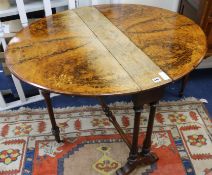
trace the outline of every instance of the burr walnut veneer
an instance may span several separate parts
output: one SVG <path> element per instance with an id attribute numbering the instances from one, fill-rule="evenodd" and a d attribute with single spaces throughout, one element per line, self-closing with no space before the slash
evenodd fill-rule
<path id="1" fill-rule="evenodd" d="M 50 98 L 48 93 L 53 92 L 70 95 L 89 96 L 98 98 L 105 114 L 114 125 L 129 148 L 130 152 L 129 157 L 125 166 L 116 172 L 119 174 L 128 174 L 138 166 L 153 163 L 159 159 L 155 154 L 150 152 L 151 141 L 151 137 L 157 101 L 162 97 L 165 85 L 184 76 L 191 71 L 200 63 L 206 52 L 206 41 L 205 36 L 199 26 L 189 19 L 176 13 L 163 9 L 139 5 L 100 5 L 98 6 L 80 8 L 59 13 L 49 17 L 41 19 L 20 31 L 10 42 L 6 52 L 6 62 L 11 72 L 20 79 L 41 89 L 44 97 L 46 101 L 52 125 L 52 131 L 57 141 L 60 142 L 59 129 L 56 124 Z M 108 95 L 125 95 L 131 94 L 133 98 L 135 116 L 135 120 L 132 140 L 128 139 L 122 129 L 117 122 L 115 117 L 102 98 Z M 144 103 L 150 104 L 150 113 L 146 137 L 142 147 L 142 151 L 138 150 L 138 140 L 140 116 Z"/>

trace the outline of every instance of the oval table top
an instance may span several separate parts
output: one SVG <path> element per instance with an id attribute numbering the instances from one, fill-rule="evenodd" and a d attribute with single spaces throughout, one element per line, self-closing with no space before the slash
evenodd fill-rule
<path id="1" fill-rule="evenodd" d="M 33 23 L 19 32 L 10 42 L 6 52 L 6 62 L 11 72 L 20 79 L 26 82 L 43 89 L 58 93 L 73 95 L 95 96 L 121 94 L 128 94 L 145 91 L 165 85 L 182 77 L 191 71 L 200 63 L 206 52 L 206 38 L 199 26 L 189 19 L 176 13 L 166 10 L 149 6 L 137 5 L 119 5 L 101 5 L 90 7 L 84 7 L 66 11 L 39 20 Z"/>

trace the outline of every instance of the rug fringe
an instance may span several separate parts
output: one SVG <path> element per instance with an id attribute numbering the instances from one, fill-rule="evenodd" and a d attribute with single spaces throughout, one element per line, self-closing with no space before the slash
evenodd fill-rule
<path id="1" fill-rule="evenodd" d="M 194 103 L 202 103 L 200 104 L 204 103 L 199 99 L 195 97 L 185 97 L 183 98 L 182 98 L 178 100 L 174 101 L 174 100 L 169 101 L 165 101 L 161 100 L 159 103 L 159 105 L 161 105 L 165 104 L 165 106 L 168 102 L 169 103 L 173 105 L 173 104 L 177 104 L 182 103 L 182 102 L 187 104 Z"/>
<path id="2" fill-rule="evenodd" d="M 200 100 L 194 97 L 188 97 L 175 101 L 161 101 L 159 102 L 159 106 L 176 105 L 181 104 L 179 103 L 188 104 L 192 104 L 196 103 L 203 104 Z M 14 111 L 15 113 L 26 112 L 32 112 L 30 111 L 39 112 L 46 111 L 46 108 L 39 108 L 35 109 L 26 107 L 20 107 L 20 108 L 16 110 L 12 110 L 2 111 L 1 110 L 0 115 L 8 114 L 12 112 L 14 115 Z M 82 108 L 86 110 L 86 109 L 97 108 L 101 109 L 100 105 L 90 105 L 84 106 L 85 105 L 81 106 L 77 106 L 61 108 L 54 108 L 55 113 L 56 112 L 59 112 L 64 111 L 62 112 L 73 110 L 77 110 L 79 108 L 83 109 Z M 132 102 L 127 102 L 121 101 L 123 102 L 116 102 L 108 104 L 111 108 L 115 107 L 119 107 L 124 105 L 126 107 L 132 107 Z M 147 108 L 148 106 L 149 105 L 145 105 L 144 108 Z"/>

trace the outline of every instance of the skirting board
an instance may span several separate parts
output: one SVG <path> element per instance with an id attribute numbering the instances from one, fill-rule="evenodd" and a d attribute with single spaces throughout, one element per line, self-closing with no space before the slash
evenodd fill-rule
<path id="1" fill-rule="evenodd" d="M 208 57 L 208 58 L 203 60 L 203 62 L 196 68 L 199 69 L 203 69 L 212 68 L 212 57 Z"/>

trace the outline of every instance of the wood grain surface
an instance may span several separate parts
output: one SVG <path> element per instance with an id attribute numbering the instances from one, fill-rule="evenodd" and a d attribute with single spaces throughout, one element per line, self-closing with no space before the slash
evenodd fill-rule
<path id="1" fill-rule="evenodd" d="M 190 20 L 175 13 L 166 10 L 139 5 L 102 5 L 94 7 L 85 7 L 56 14 L 33 23 L 28 27 L 19 32 L 10 42 L 6 54 L 6 61 L 9 68 L 12 73 L 22 80 L 40 88 L 46 89 L 54 92 L 73 95 L 79 95 L 94 96 L 135 93 L 164 85 L 176 79 L 181 77 L 193 69 L 201 60 L 205 53 L 206 47 L 205 36 L 199 27 Z M 160 73 L 165 74 L 165 79 Z"/>
<path id="2" fill-rule="evenodd" d="M 172 12 L 164 9 L 140 5 L 103 5 L 95 7 L 103 14 L 116 26 L 138 47 L 147 55 L 165 72 L 174 80 L 178 79 L 185 75 L 195 68 L 200 62 L 205 55 L 207 49 L 206 38 L 204 33 L 199 26 L 189 19 L 177 13 Z"/>
<path id="3" fill-rule="evenodd" d="M 134 43 L 129 40 L 127 36 L 126 36 L 106 18 L 95 8 L 89 7 L 85 7 L 74 10 L 84 22 L 95 34 L 99 41 L 101 41 L 105 47 L 113 56 L 136 83 L 140 88 L 141 90 L 145 90 L 163 85 L 171 81 L 171 79 L 167 80 L 162 80 L 156 84 L 153 79 L 158 77 L 160 72 L 162 71 L 152 60 L 137 47 L 136 47 Z"/>

